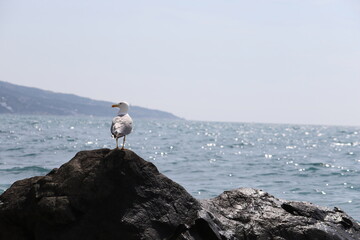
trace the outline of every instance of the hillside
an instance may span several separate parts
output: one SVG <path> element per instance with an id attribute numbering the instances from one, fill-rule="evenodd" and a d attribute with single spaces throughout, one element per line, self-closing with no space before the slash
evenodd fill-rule
<path id="1" fill-rule="evenodd" d="M 110 107 L 114 103 L 103 101 L 99 101 L 70 94 L 57 93 L 40 89 L 16 85 L 6 82 L 0 81 L 0 114 L 8 113 L 11 114 L 26 114 L 49 115 L 82 115 L 105 116 L 113 116 L 116 111 Z M 172 119 L 180 119 L 172 114 L 167 112 L 145 108 L 137 106 L 131 106 L 131 117 L 136 118 Z"/>

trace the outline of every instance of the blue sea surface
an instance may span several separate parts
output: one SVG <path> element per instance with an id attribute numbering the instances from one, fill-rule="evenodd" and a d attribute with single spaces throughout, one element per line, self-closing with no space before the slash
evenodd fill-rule
<path id="1" fill-rule="evenodd" d="M 341 208 L 358 221 L 360 220 L 360 127 L 241 123 L 228 123 L 175 120 L 135 120 L 134 131 L 127 138 L 127 147 L 146 160 L 153 162 L 161 172 L 181 185 L 196 198 L 209 198 L 217 196 L 224 191 L 241 187 L 251 187 L 261 189 L 279 198 L 290 200 L 306 201 L 323 206 Z M 15 115 L 0 115 L 0 195 L 15 181 L 34 176 L 45 175 L 52 169 L 60 166 L 70 160 L 78 151 L 102 148 L 115 148 L 115 140 L 110 137 L 110 127 L 111 119 L 95 117 L 24 116 Z"/>

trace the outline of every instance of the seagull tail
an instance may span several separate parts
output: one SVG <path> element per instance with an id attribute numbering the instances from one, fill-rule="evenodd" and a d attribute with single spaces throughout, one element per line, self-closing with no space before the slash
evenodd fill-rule
<path id="1" fill-rule="evenodd" d="M 114 139 L 115 138 L 119 138 L 122 137 L 122 136 L 121 132 L 120 132 L 116 130 L 115 130 L 113 134 Z"/>

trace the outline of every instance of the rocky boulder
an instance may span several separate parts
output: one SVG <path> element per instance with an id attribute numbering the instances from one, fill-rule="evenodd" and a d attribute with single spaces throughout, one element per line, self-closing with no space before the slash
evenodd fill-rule
<path id="1" fill-rule="evenodd" d="M 160 173 L 152 163 L 145 161 L 131 151 L 101 149 L 99 150 L 79 152 L 73 159 L 59 168 L 42 177 L 35 177 L 15 182 L 0 198 L 0 239 L 114 239 L 163 239 L 171 236 L 179 225 L 194 221 L 200 208 L 200 204 L 180 186 Z"/>
<path id="2" fill-rule="evenodd" d="M 17 240 L 28 239 L 33 240 L 110 239 L 123 239 L 128 240 L 137 239 L 152 240 L 156 239 L 177 240 L 272 239 L 292 239 L 296 240 L 309 239 L 360 239 L 360 228 L 358 223 L 339 209 L 329 209 L 303 202 L 283 201 L 259 190 L 244 188 L 228 191 L 213 199 L 199 201 L 195 199 L 182 187 L 159 172 L 153 164 L 142 159 L 133 152 L 128 150 L 99 149 L 79 152 L 73 159 L 59 168 L 53 170 L 45 176 L 29 178 L 15 182 L 11 187 L 0 196 L 0 240 Z"/>
<path id="3" fill-rule="evenodd" d="M 226 239 L 239 239 L 250 240 L 254 239 L 295 240 L 350 240 L 360 239 L 360 226 L 356 221 L 339 209 L 335 208 L 333 210 L 325 207 L 317 206 L 307 202 L 287 201 L 275 198 L 274 196 L 260 190 L 249 188 L 242 188 L 230 191 L 226 191 L 218 197 L 208 200 L 202 200 L 202 206 L 212 217 L 212 221 L 219 227 L 221 235 Z"/>

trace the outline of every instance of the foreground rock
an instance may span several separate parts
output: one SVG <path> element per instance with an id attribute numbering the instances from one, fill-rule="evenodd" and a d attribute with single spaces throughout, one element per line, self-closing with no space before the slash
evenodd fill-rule
<path id="1" fill-rule="evenodd" d="M 30 178 L 15 182 L 7 191 L 0 196 L 0 240 L 23 239 L 45 240 L 80 239 L 144 239 L 191 240 L 250 239 L 328 239 L 332 240 L 351 239 L 360 239 L 360 228 L 358 223 L 337 208 L 333 210 L 306 203 L 280 200 L 262 191 L 244 188 L 226 192 L 213 199 L 197 201 L 180 186 L 160 173 L 153 164 L 145 161 L 129 150 L 122 151 L 118 150 L 100 149 L 99 150 L 79 152 L 73 159 L 59 168 L 52 171 L 46 176 Z"/>

